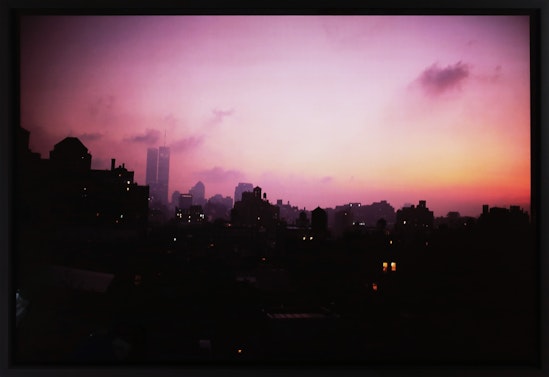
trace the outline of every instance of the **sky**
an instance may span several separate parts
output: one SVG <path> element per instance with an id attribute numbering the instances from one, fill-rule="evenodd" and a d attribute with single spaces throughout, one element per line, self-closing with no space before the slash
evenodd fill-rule
<path id="1" fill-rule="evenodd" d="M 54 145 L 67 136 L 78 137 L 92 154 L 92 169 L 109 169 L 111 157 L 135 173 L 135 180 L 144 186 L 147 148 L 167 145 L 171 150 L 169 194 L 176 190 L 185 193 L 200 180 L 205 184 L 207 198 L 217 194 L 232 197 L 239 181 L 261 186 L 271 203 L 277 200 L 310 210 L 357 202 L 368 204 L 386 199 L 395 209 L 424 200 L 437 217 L 456 210 L 463 215 L 479 216 L 483 204 L 502 206 L 518 205 L 530 211 L 530 63 L 529 16 L 27 16 L 21 16 L 20 43 L 20 126 L 30 131 L 30 148 L 47 159 Z"/>

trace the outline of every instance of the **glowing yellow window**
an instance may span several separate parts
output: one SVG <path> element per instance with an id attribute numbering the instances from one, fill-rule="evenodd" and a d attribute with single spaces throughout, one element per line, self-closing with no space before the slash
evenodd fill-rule
<path id="1" fill-rule="evenodd" d="M 391 262 L 391 271 L 396 271 L 396 262 Z"/>
<path id="2" fill-rule="evenodd" d="M 388 270 L 388 264 L 387 262 L 383 262 L 382 266 L 383 268 L 383 272 L 387 272 Z"/>

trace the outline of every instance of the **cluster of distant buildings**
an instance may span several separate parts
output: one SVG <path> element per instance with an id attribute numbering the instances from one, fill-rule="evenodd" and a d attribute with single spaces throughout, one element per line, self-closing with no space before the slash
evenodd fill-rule
<path id="1" fill-rule="evenodd" d="M 340 236 L 350 229 L 363 230 L 381 228 L 390 228 L 400 233 L 427 231 L 439 226 L 454 227 L 472 225 L 477 219 L 461 217 L 458 212 L 450 212 L 447 217 L 435 219 L 424 200 L 396 211 L 386 200 L 366 205 L 356 202 L 330 208 L 307 211 L 278 199 L 275 204 L 271 204 L 260 187 L 241 182 L 235 187 L 234 198 L 218 194 L 205 199 L 205 185 L 199 181 L 186 193 L 175 191 L 168 202 L 170 158 L 170 147 L 149 148 L 147 152 L 146 185 L 142 186 L 134 182 L 134 172 L 127 169 L 124 164 L 118 165 L 112 158 L 110 169 L 103 170 L 91 169 L 91 154 L 78 138 L 67 137 L 55 145 L 47 160 L 29 150 L 29 131 L 18 128 L 17 161 L 25 174 L 18 174 L 17 191 L 23 198 L 18 214 L 29 224 L 41 222 L 73 224 L 100 225 L 106 227 L 134 227 L 141 231 L 149 225 L 174 221 L 181 224 L 194 224 L 219 220 L 239 226 L 258 227 L 271 231 L 281 224 L 289 228 L 310 228 L 322 222 L 323 232 L 330 230 L 332 236 Z M 518 207 L 502 208 L 490 208 L 485 204 L 479 221 L 495 220 L 506 217 L 528 221 L 528 214 Z"/>

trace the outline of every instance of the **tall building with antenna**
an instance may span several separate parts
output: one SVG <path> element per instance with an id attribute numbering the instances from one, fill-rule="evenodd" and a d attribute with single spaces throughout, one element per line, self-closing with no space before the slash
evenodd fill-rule
<path id="1" fill-rule="evenodd" d="M 158 148 L 149 148 L 147 151 L 146 178 L 146 183 L 149 187 L 150 196 L 152 205 L 159 203 L 164 205 L 168 204 L 169 167 L 170 159 L 170 151 L 169 147 L 163 146 Z"/>
<path id="2" fill-rule="evenodd" d="M 158 148 L 158 165 L 157 182 L 157 186 L 159 197 L 162 203 L 168 203 L 168 195 L 169 173 L 170 151 L 169 147 L 162 146 Z"/>

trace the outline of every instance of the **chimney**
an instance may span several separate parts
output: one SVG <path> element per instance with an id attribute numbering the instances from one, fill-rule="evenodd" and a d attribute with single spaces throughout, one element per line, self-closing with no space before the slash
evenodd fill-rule
<path id="1" fill-rule="evenodd" d="M 113 157 L 111 160 L 111 170 L 112 172 L 115 168 L 115 160 Z"/>

